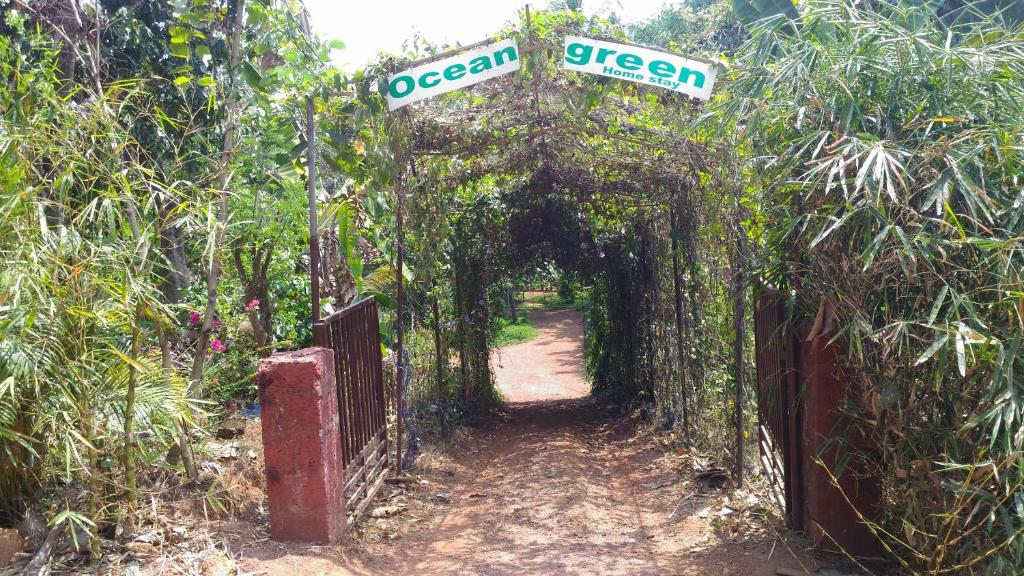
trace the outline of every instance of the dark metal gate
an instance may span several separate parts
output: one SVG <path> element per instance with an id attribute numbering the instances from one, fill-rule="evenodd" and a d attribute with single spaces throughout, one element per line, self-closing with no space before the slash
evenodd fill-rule
<path id="1" fill-rule="evenodd" d="M 800 384 L 799 371 L 799 340 L 793 329 L 786 329 L 786 311 L 784 302 L 776 292 L 762 291 L 756 301 L 754 318 L 755 328 L 755 349 L 757 373 L 758 439 L 762 466 L 771 483 L 773 500 L 785 511 L 788 527 L 799 530 L 803 528 L 803 499 Z"/>
<path id="2" fill-rule="evenodd" d="M 360 301 L 340 311 L 323 318 L 316 326 L 316 344 L 333 349 L 338 396 L 344 495 L 349 524 L 363 513 L 384 481 L 389 469 L 382 356 L 377 303 L 372 297 Z"/>

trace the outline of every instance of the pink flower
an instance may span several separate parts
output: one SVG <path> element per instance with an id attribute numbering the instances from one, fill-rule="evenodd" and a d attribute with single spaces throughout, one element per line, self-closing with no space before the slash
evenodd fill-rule
<path id="1" fill-rule="evenodd" d="M 189 324 L 194 325 L 199 324 L 201 320 L 201 316 L 199 312 L 192 309 L 189 313 Z"/>
<path id="2" fill-rule="evenodd" d="M 260 300 L 255 298 L 249 302 L 245 307 L 246 310 L 249 311 L 256 309 L 260 304 Z"/>
<path id="3" fill-rule="evenodd" d="M 213 339 L 210 345 L 211 350 L 215 352 L 225 352 L 227 349 L 226 345 L 219 339 Z"/>

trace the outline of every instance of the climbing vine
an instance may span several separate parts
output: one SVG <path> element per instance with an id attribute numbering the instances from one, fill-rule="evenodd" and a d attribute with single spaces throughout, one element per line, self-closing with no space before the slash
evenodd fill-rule
<path id="1" fill-rule="evenodd" d="M 490 409 L 500 400 L 493 381 L 489 336 L 495 318 L 507 310 L 508 286 L 519 285 L 535 271 L 553 266 L 583 287 L 588 309 L 587 356 L 596 396 L 626 409 L 639 408 L 662 426 L 679 426 L 695 441 L 728 446 L 735 414 L 749 415 L 730 399 L 736 371 L 750 372 L 746 357 L 733 367 L 730 350 L 736 252 L 728 248 L 744 230 L 736 222 L 738 184 L 728 162 L 736 153 L 690 127 L 703 108 L 683 95 L 556 70 L 562 36 L 573 33 L 625 41 L 627 32 L 616 24 L 575 11 L 536 12 L 497 35 L 519 39 L 523 60 L 520 72 L 387 114 L 380 96 L 368 87 L 412 63 L 387 59 L 369 67 L 356 80 L 368 88 L 357 97 L 366 119 L 360 138 L 379 143 L 367 147 L 364 162 L 379 173 L 366 175 L 366 186 L 388 187 L 399 173 L 413 182 L 400 192 L 408 195 L 408 315 L 400 320 L 411 330 L 443 327 L 439 339 L 420 338 L 414 354 L 418 422 L 444 422 Z M 418 64 L 442 51 L 422 47 Z"/>

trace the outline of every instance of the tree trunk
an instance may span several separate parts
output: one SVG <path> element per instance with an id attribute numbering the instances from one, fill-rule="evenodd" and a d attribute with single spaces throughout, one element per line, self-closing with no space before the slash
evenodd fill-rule
<path id="1" fill-rule="evenodd" d="M 163 275 L 164 286 L 163 291 L 168 302 L 177 304 L 181 299 L 181 291 L 192 282 L 191 273 L 188 267 L 181 230 L 177 225 L 172 224 L 160 227 L 161 246 L 169 265 Z M 174 210 L 175 206 L 160 207 L 160 220 L 165 221 L 171 219 L 170 213 Z"/>
<path id="2" fill-rule="evenodd" d="M 354 301 L 356 294 L 356 288 L 355 279 L 348 261 L 346 251 L 341 248 L 340 236 L 337 231 L 328 228 L 321 234 L 323 258 L 322 276 L 325 287 L 325 291 L 331 295 L 336 310 L 344 309 Z"/>
<path id="3" fill-rule="evenodd" d="M 230 167 L 234 152 L 234 134 L 238 102 L 230 95 L 240 62 L 240 38 L 243 21 L 245 0 L 235 0 L 234 21 L 231 34 L 229 58 L 229 80 L 225 98 L 227 107 L 221 161 L 218 171 L 218 210 L 213 242 L 209 249 L 212 250 L 209 267 L 206 274 L 208 294 L 202 324 L 194 353 L 193 363 L 188 390 L 190 397 L 196 397 L 201 393 L 202 379 L 206 358 L 206 351 L 215 318 L 219 283 L 222 270 L 222 260 L 220 251 L 223 246 L 228 216 L 228 194 L 226 190 L 229 181 Z"/>
<path id="4" fill-rule="evenodd" d="M 260 356 L 265 356 L 272 341 L 271 311 L 267 286 L 267 275 L 273 249 L 273 244 L 258 247 L 254 246 L 250 247 L 250 266 L 251 270 L 247 270 L 242 259 L 240 242 L 236 242 L 232 250 L 232 254 L 237 273 L 244 288 L 243 303 L 252 332 L 253 339 Z M 249 304 L 256 299 L 260 302 L 257 306 L 250 308 Z"/>

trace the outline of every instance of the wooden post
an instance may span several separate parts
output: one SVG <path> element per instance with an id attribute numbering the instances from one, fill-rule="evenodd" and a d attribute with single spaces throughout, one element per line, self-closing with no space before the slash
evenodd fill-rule
<path id="1" fill-rule="evenodd" d="M 456 336 L 459 342 L 460 370 L 460 392 L 463 399 L 464 408 L 469 405 L 466 350 L 465 343 L 466 336 L 465 321 L 466 310 L 464 306 L 464 294 L 462 270 L 463 261 L 460 255 L 456 255 L 455 272 L 455 289 L 456 317 L 457 321 L 456 328 Z"/>
<path id="2" fill-rule="evenodd" d="M 513 324 L 518 323 L 518 312 L 516 304 L 516 297 L 514 288 L 510 288 L 507 292 L 506 295 L 510 312 L 510 318 Z"/>
<path id="3" fill-rule="evenodd" d="M 403 419 L 405 405 L 404 382 L 404 337 L 403 308 L 404 287 L 403 276 L 404 242 L 403 232 L 404 190 L 400 172 L 395 181 L 396 201 L 396 346 L 396 374 L 397 406 L 396 433 L 396 473 L 401 473 L 402 465 Z"/>
<path id="4" fill-rule="evenodd" d="M 682 286 L 681 288 L 678 237 L 678 215 L 674 208 L 670 208 L 672 247 L 674 296 L 675 302 L 675 311 L 678 361 L 680 374 L 680 392 L 682 407 L 683 426 L 685 437 L 689 438 L 690 433 L 689 412 L 687 365 L 685 358 L 683 309 Z"/>
<path id="5" fill-rule="evenodd" d="M 536 119 L 540 135 L 541 150 L 544 155 L 542 162 L 546 160 L 547 150 L 547 146 L 544 127 L 544 122 L 541 115 L 541 109 L 538 91 L 535 78 L 531 76 L 531 88 L 533 95 L 533 101 Z M 527 28 L 528 40 L 532 46 L 534 38 L 534 32 L 532 28 L 532 21 L 529 3 L 524 7 L 525 15 L 525 23 Z M 538 67 L 534 69 L 538 75 L 543 74 L 543 67 Z M 531 60 L 533 55 L 531 52 Z"/>
<path id="6" fill-rule="evenodd" d="M 735 389 L 736 449 L 735 477 L 738 488 L 742 488 L 744 476 L 744 422 L 743 411 L 744 397 L 743 378 L 744 358 L 745 306 L 744 256 L 743 254 L 744 246 L 742 238 L 743 231 L 741 226 L 737 221 L 738 233 L 736 242 L 735 285 L 734 337 Z"/>
<path id="7" fill-rule="evenodd" d="M 443 438 L 448 436 L 446 417 L 447 405 L 447 391 L 445 386 L 444 373 L 444 361 L 442 345 L 439 304 L 436 291 L 432 299 L 432 307 L 435 353 L 437 387 L 439 406 L 439 421 Z"/>

